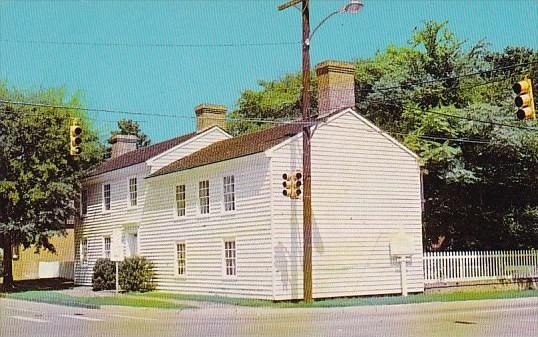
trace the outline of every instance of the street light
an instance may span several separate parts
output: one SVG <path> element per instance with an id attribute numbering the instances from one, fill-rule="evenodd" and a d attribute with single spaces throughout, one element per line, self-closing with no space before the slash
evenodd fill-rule
<path id="1" fill-rule="evenodd" d="M 363 3 L 359 0 L 350 0 L 350 2 L 340 10 L 343 12 L 351 13 L 353 14 L 358 12 L 364 7 Z"/>
<path id="2" fill-rule="evenodd" d="M 302 107 L 301 107 L 303 119 L 303 174 L 303 298 L 305 302 L 312 302 L 312 218 L 311 195 L 311 144 L 310 121 L 310 61 L 309 46 L 312 38 L 317 29 L 331 17 L 340 13 L 358 13 L 364 6 L 360 0 L 349 0 L 348 4 L 324 18 L 310 34 L 309 9 L 309 0 L 291 0 L 277 7 L 279 11 L 296 5 L 302 2 L 302 62 L 303 60 L 302 71 L 303 82 L 302 91 Z"/>
<path id="3" fill-rule="evenodd" d="M 321 25 L 322 26 L 328 19 L 337 14 L 346 13 L 354 14 L 359 12 L 364 6 L 360 0 L 350 0 L 349 3 L 344 6 L 338 10 L 333 12 L 327 16 L 313 29 L 311 34 L 310 34 L 308 39 L 304 42 L 308 45 L 310 45 L 311 40 L 314 35 Z"/>

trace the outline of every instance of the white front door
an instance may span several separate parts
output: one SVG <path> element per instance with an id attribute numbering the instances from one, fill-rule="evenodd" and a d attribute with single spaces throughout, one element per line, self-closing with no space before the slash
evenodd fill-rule
<path id="1" fill-rule="evenodd" d="M 128 257 L 133 256 L 138 254 L 138 237 L 137 232 L 126 232 L 125 235 L 125 249 L 126 257 Z"/>

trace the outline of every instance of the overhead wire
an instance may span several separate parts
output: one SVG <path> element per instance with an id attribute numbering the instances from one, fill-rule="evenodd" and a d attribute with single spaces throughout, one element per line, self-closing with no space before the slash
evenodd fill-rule
<path id="1" fill-rule="evenodd" d="M 78 110 L 92 112 L 114 113 L 119 114 L 139 116 L 164 117 L 169 118 L 188 119 L 195 120 L 196 116 L 184 116 L 175 114 L 155 113 L 151 113 L 100 108 L 91 108 L 30 102 L 16 101 L 0 99 L 0 103 L 27 106 L 54 108 L 63 109 Z M 433 110 L 412 109 L 418 112 L 433 113 L 447 117 L 458 118 L 481 123 L 527 130 L 538 130 L 538 128 L 525 127 L 503 123 L 492 121 L 487 121 L 470 117 L 454 115 Z M 209 119 L 217 120 L 238 121 L 258 123 L 266 123 L 278 125 L 294 123 L 296 124 L 305 122 L 298 121 L 282 120 L 262 118 L 247 118 L 213 117 Z M 434 80 L 437 81 L 444 81 L 455 78 L 459 78 L 509 69 L 524 65 L 538 63 L 538 61 L 527 62 L 507 67 L 502 67 L 485 71 L 475 72 L 447 78 Z M 401 108 L 401 105 L 385 100 L 377 100 L 362 98 L 360 99 L 363 101 L 395 106 Z M 502 78 L 497 80 L 471 85 L 460 89 L 467 89 L 502 81 L 509 78 Z M 390 88 L 404 88 L 408 84 L 389 87 L 378 88 L 374 91 L 369 91 L 370 94 Z M 413 82 L 413 86 L 432 83 L 433 80 L 418 82 Z M 282 103 L 279 107 L 283 108 L 295 102 Z M 248 109 L 249 106 L 240 106 L 239 109 Z M 97 121 L 103 121 L 99 119 L 91 117 L 90 119 Z M 105 121 L 113 123 L 116 121 Z M 255 107 L 259 108 L 259 106 L 250 106 Z M 139 122 L 147 122 L 145 121 L 136 121 Z M 312 112 L 316 112 L 313 108 Z"/>
<path id="2" fill-rule="evenodd" d="M 218 43 L 136 43 L 114 42 L 96 42 L 74 41 L 35 40 L 3 39 L 0 42 L 6 43 L 25 44 L 59 45 L 68 46 L 89 46 L 96 47 L 100 46 L 109 47 L 154 47 L 177 48 L 204 48 L 211 47 L 209 48 L 230 47 L 254 47 L 288 45 L 300 45 L 302 42 L 281 41 L 283 42 L 240 42 Z"/>

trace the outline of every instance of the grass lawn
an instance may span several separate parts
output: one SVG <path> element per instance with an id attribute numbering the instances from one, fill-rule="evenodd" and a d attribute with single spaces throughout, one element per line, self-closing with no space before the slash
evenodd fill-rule
<path id="1" fill-rule="evenodd" d="M 501 299 L 531 297 L 538 297 L 538 290 L 526 290 L 522 291 L 514 290 L 485 290 L 455 290 L 451 292 L 422 294 L 410 295 L 406 297 L 398 296 L 365 297 L 339 298 L 313 301 L 313 303 L 297 302 L 275 302 L 263 300 L 244 299 L 218 296 L 188 295 L 156 291 L 139 295 L 149 298 L 169 299 L 179 301 L 203 301 L 228 304 L 241 306 L 260 307 L 290 308 L 313 307 L 340 307 L 353 306 L 407 304 L 414 303 L 441 302 L 494 299 Z"/>
<path id="2" fill-rule="evenodd" d="M 163 299 L 141 296 L 133 296 L 122 294 L 102 297 L 76 296 L 67 295 L 56 291 L 25 291 L 13 293 L 0 294 L 1 296 L 8 298 L 47 303 L 78 307 L 91 308 L 97 309 L 104 305 L 128 306 L 133 307 L 141 307 L 167 309 L 182 309 L 190 307 L 176 302 Z"/>
<path id="3" fill-rule="evenodd" d="M 192 307 L 192 302 L 209 302 L 251 307 L 286 308 L 331 307 L 340 307 L 374 305 L 386 305 L 420 303 L 437 302 L 446 302 L 475 300 L 538 297 L 538 290 L 501 290 L 495 289 L 483 290 L 456 289 L 449 292 L 410 295 L 406 297 L 398 296 L 361 297 L 318 300 L 312 303 L 298 302 L 274 302 L 270 301 L 206 295 L 187 295 L 158 291 L 143 293 L 134 293 L 105 296 L 72 296 L 53 290 L 30 290 L 4 294 L 0 294 L 4 297 L 23 300 L 89 308 L 98 308 L 104 305 L 111 305 L 168 309 L 180 309 Z M 180 302 L 189 302 L 187 304 Z"/>

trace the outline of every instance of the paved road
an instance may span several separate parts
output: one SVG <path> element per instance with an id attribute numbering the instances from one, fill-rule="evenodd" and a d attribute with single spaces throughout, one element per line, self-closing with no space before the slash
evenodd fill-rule
<path id="1" fill-rule="evenodd" d="M 463 302 L 336 308 L 287 309 L 234 307 L 230 306 L 212 306 L 201 309 L 163 310 L 115 307 L 105 307 L 101 309 L 84 309 L 6 299 L 0 299 L 0 336 L 37 336 L 41 337 L 82 336 L 221 336 L 229 335 L 240 336 L 412 336 L 497 336 L 538 337 L 538 298 L 523 299 L 471 301 Z"/>

